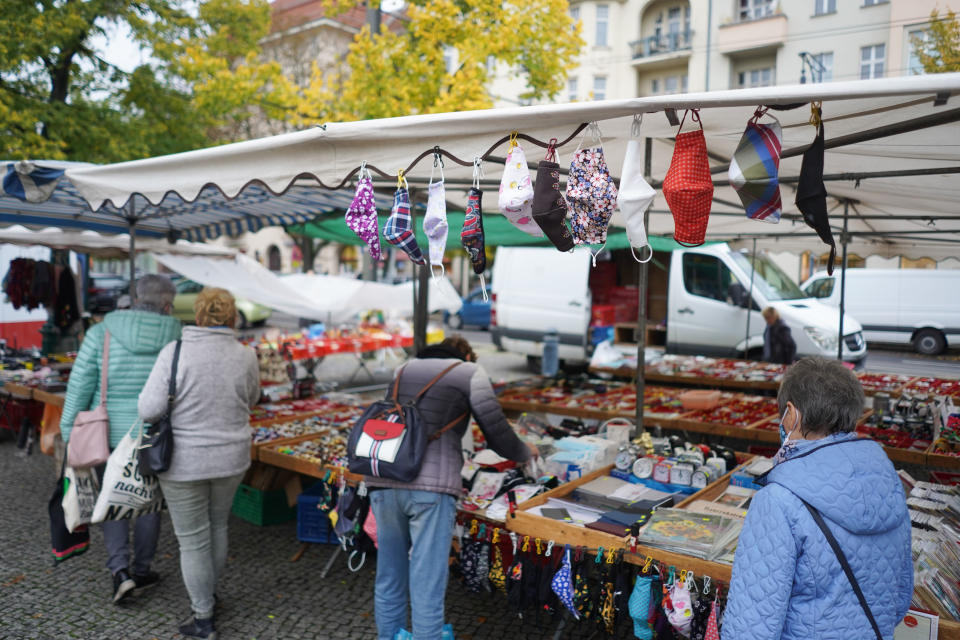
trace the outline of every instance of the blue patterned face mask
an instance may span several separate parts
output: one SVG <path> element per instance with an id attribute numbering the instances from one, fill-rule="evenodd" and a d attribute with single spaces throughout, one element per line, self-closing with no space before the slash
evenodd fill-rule
<path id="1" fill-rule="evenodd" d="M 787 441 L 788 435 L 786 431 L 784 426 L 784 422 L 786 415 L 786 410 L 780 419 L 779 426 L 779 437 L 781 446 Z"/>

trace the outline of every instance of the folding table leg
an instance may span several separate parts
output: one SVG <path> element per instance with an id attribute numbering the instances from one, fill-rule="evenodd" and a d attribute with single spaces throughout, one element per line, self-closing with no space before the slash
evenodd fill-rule
<path id="1" fill-rule="evenodd" d="M 319 577 L 322 579 L 326 577 L 334 562 L 342 550 L 341 546 L 337 545 L 325 565 Z"/>

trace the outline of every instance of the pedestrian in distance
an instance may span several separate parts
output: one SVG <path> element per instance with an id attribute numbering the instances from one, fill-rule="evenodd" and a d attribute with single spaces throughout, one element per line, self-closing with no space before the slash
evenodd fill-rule
<path id="1" fill-rule="evenodd" d="M 486 372 L 476 362 L 476 356 L 468 342 L 460 336 L 451 336 L 439 344 L 427 347 L 398 371 L 398 401 L 404 403 L 410 401 L 436 377 L 446 371 L 424 394 L 418 405 L 428 435 L 438 431 L 463 414 L 463 419 L 428 444 L 419 474 L 409 484 L 365 475 L 377 528 L 378 553 L 375 586 L 375 616 L 379 640 L 392 640 L 407 622 L 408 601 L 412 611 L 412 635 L 415 640 L 435 640 L 441 637 L 444 620 L 444 602 L 448 576 L 448 559 L 453 535 L 457 499 L 461 493 L 462 483 L 460 475 L 463 464 L 461 442 L 472 415 L 484 434 L 488 446 L 504 458 L 524 463 L 536 454 L 536 448 L 524 444 L 511 429 L 497 400 Z"/>
<path id="2" fill-rule="evenodd" d="M 787 369 L 778 393 L 781 447 L 774 458 L 774 468 L 757 481 L 763 487 L 753 496 L 738 542 L 722 630 L 722 640 L 889 639 L 909 608 L 913 592 L 913 567 L 911 551 L 911 524 L 901 480 L 882 447 L 871 439 L 858 437 L 855 428 L 864 408 L 864 392 L 856 376 L 838 361 L 806 357 Z"/>
<path id="3" fill-rule="evenodd" d="M 764 334 L 763 361 L 791 365 L 796 357 L 796 345 L 789 327 L 782 319 L 776 309 L 772 307 L 767 307 L 761 312 L 767 324 Z"/>
<path id="4" fill-rule="evenodd" d="M 257 403 L 260 395 L 258 359 L 253 349 L 238 342 L 234 331 L 237 315 L 234 297 L 222 288 L 204 288 L 195 301 L 196 326 L 185 327 L 176 370 L 176 386 L 170 418 L 174 445 L 170 467 L 158 476 L 179 544 L 181 571 L 194 616 L 178 628 L 182 636 L 216 639 L 215 611 L 216 585 L 226 566 L 228 546 L 228 520 L 236 490 L 250 464 L 249 447 L 250 440 L 249 411 Z M 162 350 L 139 398 L 139 415 L 149 424 L 167 412 L 169 384 L 176 344 L 170 344 Z"/>
<path id="5" fill-rule="evenodd" d="M 103 321 L 90 328 L 81 345 L 68 382 L 60 427 L 63 440 L 68 444 L 77 413 L 95 408 L 99 404 L 105 334 L 110 334 L 107 379 L 107 411 L 109 418 L 109 445 L 112 452 L 138 418 L 137 399 L 162 348 L 181 336 L 181 323 L 170 315 L 176 291 L 168 277 L 147 274 L 136 281 L 136 301 L 132 309 L 114 311 L 105 315 Z M 160 532 L 160 513 L 152 513 L 135 518 L 133 561 L 130 565 L 130 520 L 104 521 L 101 526 L 108 558 L 106 564 L 113 577 L 112 599 L 117 604 L 133 591 L 153 586 L 159 579 L 158 574 L 151 570 Z M 103 476 L 105 464 L 95 468 L 99 478 Z"/>

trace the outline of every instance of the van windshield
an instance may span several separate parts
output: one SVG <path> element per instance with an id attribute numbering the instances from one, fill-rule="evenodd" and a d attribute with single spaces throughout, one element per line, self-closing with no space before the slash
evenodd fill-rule
<path id="1" fill-rule="evenodd" d="M 734 260 L 744 269 L 748 277 L 748 284 L 751 270 L 751 262 L 755 265 L 756 273 L 753 279 L 753 286 L 758 290 L 770 301 L 799 299 L 809 297 L 774 263 L 765 254 L 758 254 L 751 260 L 751 252 L 741 252 L 733 251 Z"/>

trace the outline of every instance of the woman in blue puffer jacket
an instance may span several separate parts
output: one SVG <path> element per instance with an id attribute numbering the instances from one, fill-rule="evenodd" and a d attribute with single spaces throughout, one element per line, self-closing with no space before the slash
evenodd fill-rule
<path id="1" fill-rule="evenodd" d="M 853 431 L 864 407 L 864 395 L 858 379 L 838 361 L 808 358 L 793 365 L 785 374 L 778 396 L 781 419 L 781 448 L 774 459 L 775 467 L 760 480 L 764 486 L 752 499 L 736 552 L 730 591 L 721 631 L 723 640 L 810 639 L 872 639 L 878 637 L 837 557 L 804 501 L 819 512 L 849 563 L 882 638 L 889 639 L 909 608 L 913 589 L 910 522 L 903 488 L 893 467 L 879 443 L 858 437 Z"/>

